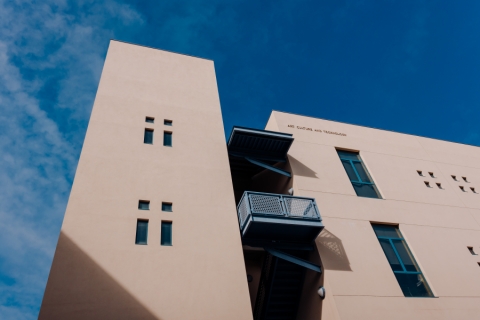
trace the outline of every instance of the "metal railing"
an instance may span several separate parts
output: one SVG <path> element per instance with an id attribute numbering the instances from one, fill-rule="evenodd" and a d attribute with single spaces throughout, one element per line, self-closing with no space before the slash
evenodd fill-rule
<path id="1" fill-rule="evenodd" d="M 315 220 L 322 221 L 314 198 L 309 198 L 290 196 L 285 195 L 245 191 L 237 207 L 237 211 L 241 230 L 250 215 L 258 215 L 272 217 Z"/>

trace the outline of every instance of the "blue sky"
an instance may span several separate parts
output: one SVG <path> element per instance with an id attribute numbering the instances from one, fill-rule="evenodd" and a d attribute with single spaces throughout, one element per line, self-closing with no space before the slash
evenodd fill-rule
<path id="1" fill-rule="evenodd" d="M 386 1 L 355 0 L 323 1 L 299 0 L 295 1 L 183 0 L 92 1 L 45 0 L 41 1 L 0 0 L 0 302 L 0 319 L 33 319 L 37 316 L 107 48 L 111 38 L 211 59 L 215 62 L 226 133 L 235 125 L 263 128 L 272 109 L 471 144 L 480 145 L 480 18 L 480 1 L 444 2 L 418 0 Z"/>

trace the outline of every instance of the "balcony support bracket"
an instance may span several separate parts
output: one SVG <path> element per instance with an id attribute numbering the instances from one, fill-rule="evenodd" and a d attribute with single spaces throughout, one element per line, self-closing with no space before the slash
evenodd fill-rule
<path id="1" fill-rule="evenodd" d="M 278 250 L 266 247 L 265 246 L 265 251 L 276 257 L 290 262 L 306 268 L 314 271 L 320 273 L 322 273 L 321 267 L 308 261 L 299 258 L 283 252 Z"/>
<path id="2" fill-rule="evenodd" d="M 251 163 L 259 166 L 272 171 L 286 176 L 290 178 L 291 177 L 291 173 L 287 171 L 283 170 L 273 166 L 260 161 L 249 157 L 245 157 L 245 159 Z"/>

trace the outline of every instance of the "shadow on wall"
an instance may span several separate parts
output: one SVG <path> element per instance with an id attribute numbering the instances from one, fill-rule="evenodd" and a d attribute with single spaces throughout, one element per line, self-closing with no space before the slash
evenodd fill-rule
<path id="1" fill-rule="evenodd" d="M 293 174 L 296 175 L 306 177 L 314 178 L 318 178 L 315 172 L 296 159 L 292 156 L 288 155 L 290 165 L 293 171 Z"/>
<path id="2" fill-rule="evenodd" d="M 311 270 L 307 270 L 305 276 L 304 285 L 302 290 L 302 294 L 300 299 L 300 303 L 296 319 L 299 320 L 319 320 L 322 318 L 323 300 L 319 296 L 317 292 L 320 287 L 324 285 L 324 271 L 320 274 Z M 313 250 L 309 256 L 309 261 L 320 266 L 324 269 L 323 259 L 321 258 L 318 250 Z"/>
<path id="3" fill-rule="evenodd" d="M 326 229 L 323 229 L 322 231 L 315 241 L 325 269 L 330 270 L 348 271 L 352 271 L 350 265 L 349 261 L 341 240 L 333 234 Z"/>
<path id="4" fill-rule="evenodd" d="M 38 319 L 136 319 L 161 320 L 154 315 L 84 252 L 66 235 L 62 231 L 58 243 Z"/>

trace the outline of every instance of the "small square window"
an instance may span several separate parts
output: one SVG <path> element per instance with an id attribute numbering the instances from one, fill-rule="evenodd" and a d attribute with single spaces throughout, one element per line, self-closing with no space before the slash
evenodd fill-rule
<path id="1" fill-rule="evenodd" d="M 480 262 L 478 262 L 477 263 L 480 267 Z"/>
<path id="2" fill-rule="evenodd" d="M 154 131 L 155 130 L 146 128 L 144 134 L 144 143 L 147 144 L 153 144 L 153 133 Z"/>
<path id="3" fill-rule="evenodd" d="M 476 188 L 471 187 L 470 188 L 473 193 L 477 193 L 475 189 Z"/>
<path id="4" fill-rule="evenodd" d="M 435 177 L 433 172 L 429 172 L 429 174 L 432 178 L 436 178 Z"/>
<path id="5" fill-rule="evenodd" d="M 458 181 L 455 175 L 451 175 L 452 179 L 456 181 Z"/>
<path id="6" fill-rule="evenodd" d="M 174 211 L 172 209 L 172 203 L 162 202 L 162 211 L 170 212 Z"/>
<path id="7" fill-rule="evenodd" d="M 474 247 L 467 247 L 471 254 L 474 255 L 478 255 L 474 252 L 473 248 Z"/>
<path id="8" fill-rule="evenodd" d="M 154 118 L 152 117 L 146 117 L 146 118 L 145 122 L 150 123 L 154 123 Z"/>
<path id="9" fill-rule="evenodd" d="M 463 186 L 459 186 L 460 189 L 464 192 L 466 192 L 465 188 Z"/>
<path id="10" fill-rule="evenodd" d="M 169 120 L 165 119 L 164 121 L 164 125 L 168 126 L 172 126 L 173 125 L 173 121 L 171 120 Z"/>
<path id="11" fill-rule="evenodd" d="M 162 221 L 161 224 L 161 245 L 164 246 L 172 246 L 172 222 L 166 221 Z"/>
<path id="12" fill-rule="evenodd" d="M 417 171 L 417 172 L 419 176 L 423 176 L 423 175 L 422 171 L 418 170 Z"/>
<path id="13" fill-rule="evenodd" d="M 138 219 L 137 222 L 136 235 L 135 244 L 140 244 L 145 245 L 147 244 L 148 232 L 148 220 L 144 220 Z"/>
<path id="14" fill-rule="evenodd" d="M 468 182 L 466 177 L 462 177 L 463 180 L 468 183 L 469 181 Z"/>
<path id="15" fill-rule="evenodd" d="M 429 182 L 428 181 L 424 181 L 425 185 L 430 188 L 431 187 Z"/>
<path id="16" fill-rule="evenodd" d="M 138 209 L 143 210 L 149 210 L 149 207 L 150 201 L 143 200 L 139 200 Z"/>
<path id="17" fill-rule="evenodd" d="M 170 132 L 164 131 L 164 146 L 170 146 L 171 148 L 172 144 L 172 132 Z"/>
<path id="18" fill-rule="evenodd" d="M 436 184 L 439 189 L 443 189 L 441 185 L 441 183 L 436 183 Z"/>

